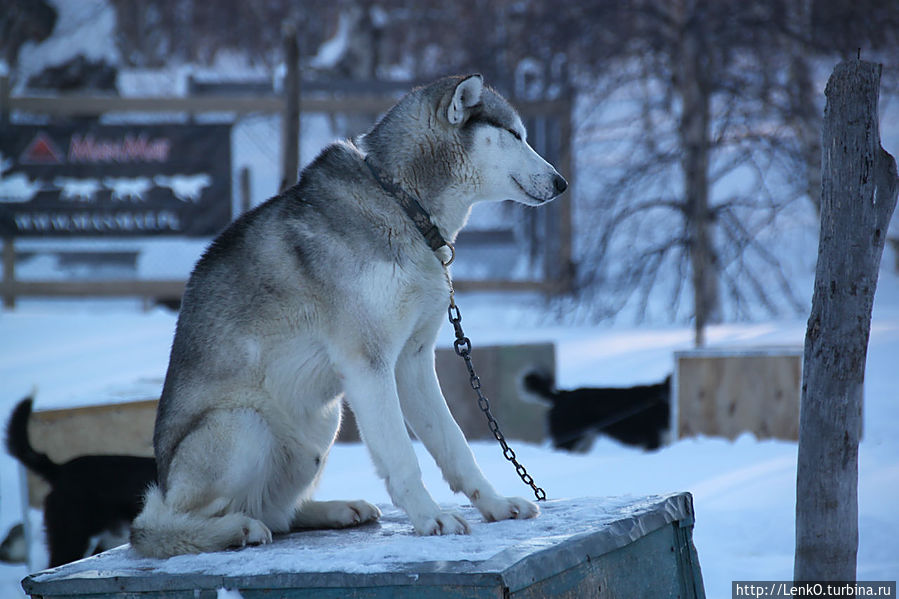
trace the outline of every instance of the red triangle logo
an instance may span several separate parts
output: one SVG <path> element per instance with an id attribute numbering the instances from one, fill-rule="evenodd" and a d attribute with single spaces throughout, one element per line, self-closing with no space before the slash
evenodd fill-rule
<path id="1" fill-rule="evenodd" d="M 25 150 L 20 157 L 20 162 L 24 164 L 60 164 L 64 161 L 61 159 L 62 154 L 51 138 L 42 131 L 38 133 Z"/>

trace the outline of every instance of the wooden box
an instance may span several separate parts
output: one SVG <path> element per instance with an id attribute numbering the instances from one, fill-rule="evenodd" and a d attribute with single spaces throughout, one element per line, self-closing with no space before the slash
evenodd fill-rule
<path id="1" fill-rule="evenodd" d="M 715 436 L 734 439 L 744 432 L 751 432 L 759 439 L 773 438 L 798 441 L 800 388 L 802 371 L 802 349 L 789 347 L 765 348 L 713 349 L 690 350 L 675 353 L 675 377 L 673 383 L 674 397 L 672 403 L 673 426 L 677 438 L 700 436 Z"/>
<path id="2" fill-rule="evenodd" d="M 179 556 L 166 560 L 140 558 L 128 545 L 55 569 L 33 574 L 23 581 L 25 592 L 38 599 L 215 599 L 220 589 L 235 590 L 245 599 L 279 598 L 306 599 L 490 598 L 499 599 L 654 597 L 688 599 L 705 597 L 699 564 L 692 538 L 694 516 L 690 494 L 636 498 L 584 498 L 543 502 L 541 515 L 534 520 L 485 523 L 470 505 L 460 509 L 473 528 L 470 536 L 418 537 L 403 512 L 387 506 L 380 522 L 353 529 L 300 532 L 278 537 L 271 545 L 193 556 Z"/>

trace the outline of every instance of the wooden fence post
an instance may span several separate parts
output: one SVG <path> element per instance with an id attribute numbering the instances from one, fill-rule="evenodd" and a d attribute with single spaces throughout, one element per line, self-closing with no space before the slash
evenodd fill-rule
<path id="1" fill-rule="evenodd" d="M 2 281 L 6 290 L 3 296 L 2 301 L 5 308 L 11 309 L 15 307 L 16 297 L 14 289 L 15 281 L 15 272 L 16 260 L 14 242 L 13 236 L 4 236 L 2 239 L 3 244 L 2 257 Z"/>
<path id="2" fill-rule="evenodd" d="M 250 210 L 252 206 L 251 181 L 251 173 L 249 168 L 245 166 L 240 169 L 239 179 L 240 195 L 240 215 Z"/>
<path id="3" fill-rule="evenodd" d="M 286 70 L 283 92 L 285 96 L 284 111 L 282 118 L 282 172 L 281 191 L 293 185 L 297 180 L 299 160 L 300 94 L 299 69 L 299 53 L 296 27 L 292 24 L 285 24 L 283 31 L 283 47 Z"/>
<path id="4" fill-rule="evenodd" d="M 855 581 L 858 543 L 858 449 L 862 420 L 863 381 L 873 302 L 887 228 L 897 200 L 897 174 L 895 161 L 880 145 L 877 106 L 882 65 L 852 59 L 836 66 L 827 84 L 823 132 L 821 226 L 814 292 L 805 342 L 801 398 L 797 478 L 795 581 Z"/>
<path id="5" fill-rule="evenodd" d="M 0 78 L 0 124 L 8 124 L 10 115 L 10 81 L 8 75 L 2 75 Z"/>

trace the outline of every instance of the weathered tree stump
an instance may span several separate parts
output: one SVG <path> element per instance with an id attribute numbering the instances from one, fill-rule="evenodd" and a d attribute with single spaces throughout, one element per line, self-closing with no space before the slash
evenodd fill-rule
<path id="1" fill-rule="evenodd" d="M 796 545 L 794 576 L 795 581 L 826 580 L 855 581 L 858 541 L 858 447 L 861 429 L 864 373 L 874 295 L 888 225 L 897 201 L 897 175 L 895 159 L 881 148 L 878 123 L 878 98 L 882 65 L 855 60 L 838 63 L 827 84 L 823 133 L 821 227 L 812 307 L 806 334 L 801 398 L 797 486 Z"/>

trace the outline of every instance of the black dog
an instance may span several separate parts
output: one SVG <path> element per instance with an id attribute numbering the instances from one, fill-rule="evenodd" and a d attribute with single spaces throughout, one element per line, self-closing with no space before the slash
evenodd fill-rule
<path id="1" fill-rule="evenodd" d="M 11 528 L 6 537 L 0 544 L 0 561 L 8 563 L 27 563 L 28 559 L 28 550 L 25 535 L 24 524 L 18 523 Z"/>
<path id="2" fill-rule="evenodd" d="M 90 547 L 92 537 L 100 535 L 124 536 L 122 542 L 126 542 L 131 523 L 142 507 L 143 496 L 149 484 L 155 481 L 157 476 L 155 459 L 146 457 L 105 455 L 76 457 L 62 464 L 55 463 L 45 454 L 37 452 L 31 445 L 28 438 L 27 425 L 32 409 L 32 397 L 21 401 L 13 411 L 7 426 L 6 446 L 9 454 L 17 459 L 27 468 L 48 482 L 52 488 L 44 502 L 44 517 L 51 568 L 85 557 Z M 100 546 L 100 550 L 110 547 Z"/>
<path id="3" fill-rule="evenodd" d="M 670 401 L 670 376 L 662 383 L 651 385 L 622 388 L 582 388 L 571 390 L 555 390 L 553 378 L 537 372 L 531 372 L 524 377 L 523 382 L 526 391 L 552 404 L 548 415 L 549 431 L 555 447 L 572 451 L 584 451 L 589 448 L 596 433 L 603 433 L 625 444 L 641 447 L 648 450 L 658 449 L 662 443 L 664 432 L 669 429 Z"/>

